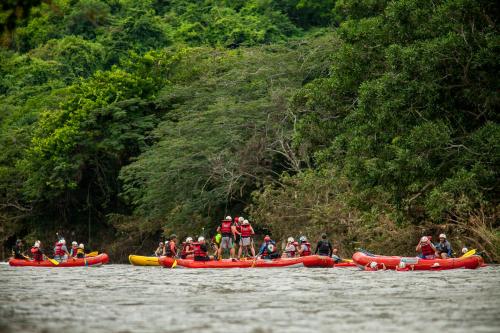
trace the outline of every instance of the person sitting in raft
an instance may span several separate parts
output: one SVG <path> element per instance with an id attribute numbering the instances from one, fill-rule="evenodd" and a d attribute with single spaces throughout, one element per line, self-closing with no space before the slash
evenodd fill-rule
<path id="1" fill-rule="evenodd" d="M 163 255 L 164 249 L 164 243 L 161 241 L 160 241 L 156 250 L 155 250 L 153 255 L 157 257 L 159 257 Z"/>
<path id="2" fill-rule="evenodd" d="M 203 236 L 198 237 L 198 242 L 194 243 L 193 244 L 194 260 L 197 261 L 210 261 L 211 259 L 209 255 L 208 254 L 208 247 Z"/>
<path id="3" fill-rule="evenodd" d="M 241 235 L 238 253 L 238 259 L 240 259 L 242 255 L 243 251 L 245 251 L 245 256 L 249 255 L 248 251 L 250 248 L 250 252 L 253 258 L 254 256 L 255 258 L 255 251 L 252 237 L 255 233 L 253 229 L 248 220 L 244 220 L 241 224 L 241 228 L 240 229 Z"/>
<path id="4" fill-rule="evenodd" d="M 374 261 L 372 262 L 371 262 L 366 265 L 365 266 L 365 271 L 377 271 L 381 269 L 382 270 L 386 270 L 386 267 L 384 263 L 382 263 L 378 264 L 378 263 Z"/>
<path id="5" fill-rule="evenodd" d="M 282 256 L 284 258 L 294 258 L 298 252 L 298 249 L 296 245 L 294 244 L 297 244 L 292 236 L 287 239 L 287 243 L 285 247 L 284 252 Z"/>
<path id="6" fill-rule="evenodd" d="M 322 256 L 326 256 L 330 257 L 333 251 L 333 248 L 331 243 L 328 239 L 327 241 L 327 237 L 326 233 L 321 234 L 321 238 L 318 242 L 314 253 L 319 255 Z"/>
<path id="7" fill-rule="evenodd" d="M 264 241 L 260 248 L 258 253 L 257 258 L 268 259 L 274 259 L 279 258 L 279 254 L 275 243 L 270 237 L 271 236 L 267 235 L 264 237 Z"/>
<path id="8" fill-rule="evenodd" d="M 177 236 L 174 234 L 172 234 L 169 238 L 164 247 L 163 255 L 169 257 L 176 257 L 178 249 L 177 248 Z"/>
<path id="9" fill-rule="evenodd" d="M 193 241 L 192 237 L 187 237 L 185 241 L 182 245 L 181 254 L 181 259 L 192 259 L 194 255 L 194 250 Z"/>
<path id="10" fill-rule="evenodd" d="M 66 242 L 64 238 L 61 238 L 56 244 L 54 248 L 54 259 L 58 261 L 66 261 L 70 255 L 66 246 Z"/>
<path id="11" fill-rule="evenodd" d="M 343 260 L 340 256 L 338 252 L 338 249 L 337 248 L 333 248 L 332 250 L 332 254 L 331 256 L 335 263 L 339 263 L 343 261 Z"/>
<path id="12" fill-rule="evenodd" d="M 304 256 L 310 256 L 311 254 L 311 246 L 306 237 L 305 236 L 301 236 L 299 239 L 300 243 L 299 250 L 298 249 L 299 255 L 299 256 L 303 257 Z"/>
<path id="13" fill-rule="evenodd" d="M 432 244 L 427 236 L 423 236 L 420 240 L 416 248 L 416 252 L 417 252 L 421 253 L 417 256 L 423 259 L 433 259 L 435 258 L 436 250 L 435 246 Z"/>
<path id="14" fill-rule="evenodd" d="M 12 249 L 12 254 L 15 259 L 27 259 L 27 258 L 23 253 L 23 243 L 21 239 L 18 239 L 16 242 L 15 246 Z"/>
<path id="15" fill-rule="evenodd" d="M 38 239 L 34 244 L 30 251 L 32 255 L 33 260 L 36 261 L 43 261 L 45 257 L 45 256 L 41 248 L 41 243 Z"/>
<path id="16" fill-rule="evenodd" d="M 446 240 L 446 235 L 442 233 L 442 234 L 439 235 L 439 243 L 437 243 L 435 247 L 436 249 L 436 255 L 438 258 L 447 259 L 451 257 L 452 255 L 452 251 L 450 243 Z"/>
<path id="17" fill-rule="evenodd" d="M 83 243 L 80 243 L 77 250 L 77 254 L 76 257 L 79 258 L 85 258 L 84 245 Z"/>
<path id="18" fill-rule="evenodd" d="M 72 244 L 70 251 L 70 257 L 75 258 L 77 257 L 78 245 L 79 244 L 75 241 L 73 241 Z"/>

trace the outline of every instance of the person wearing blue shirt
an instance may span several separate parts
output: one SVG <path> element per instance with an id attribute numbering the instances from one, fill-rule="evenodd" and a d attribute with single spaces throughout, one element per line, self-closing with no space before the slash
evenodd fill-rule
<path id="1" fill-rule="evenodd" d="M 258 258 L 267 259 L 274 259 L 279 258 L 279 254 L 277 251 L 276 245 L 274 241 L 272 240 L 271 240 L 270 236 L 266 235 L 264 239 L 264 243 L 262 244 L 260 248 L 257 256 Z"/>
<path id="2" fill-rule="evenodd" d="M 440 234 L 439 237 L 439 241 L 440 242 L 435 245 L 436 249 L 436 254 L 438 258 L 446 259 L 451 257 L 452 255 L 452 251 L 450 243 L 446 240 L 446 235 L 444 234 Z"/>

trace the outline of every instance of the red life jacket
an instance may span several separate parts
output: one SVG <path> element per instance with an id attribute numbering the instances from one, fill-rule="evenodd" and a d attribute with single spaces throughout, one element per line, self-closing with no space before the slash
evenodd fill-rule
<path id="1" fill-rule="evenodd" d="M 38 261 L 42 261 L 43 259 L 43 255 L 39 248 L 37 247 L 32 247 L 31 250 L 31 252 L 33 256 L 33 260 Z"/>
<path id="2" fill-rule="evenodd" d="M 78 246 L 74 247 L 71 248 L 71 253 L 70 253 L 72 257 L 76 257 L 77 255 L 78 250 Z"/>
<path id="3" fill-rule="evenodd" d="M 421 248 L 422 254 L 424 257 L 431 256 L 435 255 L 435 251 L 434 251 L 429 243 L 428 243 L 424 245 L 421 245 Z"/>
<path id="4" fill-rule="evenodd" d="M 56 243 L 55 249 L 55 253 L 53 253 L 57 256 L 64 256 L 66 254 L 64 250 L 61 248 L 65 245 L 61 242 L 57 242 L 59 243 Z"/>
<path id="5" fill-rule="evenodd" d="M 226 235 L 231 234 L 232 232 L 231 227 L 233 223 L 229 220 L 223 220 L 221 224 L 221 234 Z"/>
<path id="6" fill-rule="evenodd" d="M 208 255 L 209 254 L 205 251 L 201 249 L 201 243 L 200 243 L 197 242 L 192 244 L 194 249 L 194 256 L 197 257 L 207 257 Z"/>
<path id="7" fill-rule="evenodd" d="M 250 224 L 245 224 L 247 225 L 241 225 L 241 237 L 248 237 L 252 236 L 252 228 Z"/>
<path id="8" fill-rule="evenodd" d="M 311 254 L 311 244 L 308 242 L 304 242 L 306 243 L 302 243 L 301 246 L 304 245 L 307 247 L 306 250 L 305 250 L 299 255 L 302 256 L 310 256 Z"/>
<path id="9" fill-rule="evenodd" d="M 294 256 L 295 258 L 296 252 L 296 246 L 292 243 L 291 245 L 295 246 L 294 247 L 294 249 L 292 250 L 285 250 L 285 251 L 288 255 L 288 256 L 293 258 Z"/>
<path id="10" fill-rule="evenodd" d="M 183 246 L 181 252 L 181 258 L 187 258 L 185 257 L 189 254 L 192 254 L 193 249 L 192 248 L 192 243 L 182 243 Z M 188 253 L 189 252 L 191 253 Z"/>

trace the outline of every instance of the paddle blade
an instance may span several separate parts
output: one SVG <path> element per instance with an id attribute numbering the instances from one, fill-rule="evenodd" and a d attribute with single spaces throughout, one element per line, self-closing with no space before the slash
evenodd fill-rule
<path id="1" fill-rule="evenodd" d="M 171 268 L 175 268 L 177 266 L 177 262 L 175 259 L 171 267 Z"/>
<path id="2" fill-rule="evenodd" d="M 49 261 L 54 265 L 56 266 L 59 265 L 59 262 L 56 260 L 49 258 L 47 258 L 48 260 Z"/>
<path id="3" fill-rule="evenodd" d="M 472 256 L 476 254 L 476 249 L 473 249 L 469 251 L 462 255 L 461 258 L 466 258 Z"/>

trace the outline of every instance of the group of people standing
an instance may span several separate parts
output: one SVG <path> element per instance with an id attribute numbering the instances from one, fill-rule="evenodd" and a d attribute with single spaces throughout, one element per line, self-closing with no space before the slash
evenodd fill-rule
<path id="1" fill-rule="evenodd" d="M 83 243 L 78 244 L 76 241 L 73 241 L 70 248 L 68 250 L 64 237 L 60 237 L 58 235 L 58 240 L 55 244 L 53 250 L 54 255 L 53 256 L 54 260 L 61 262 L 68 260 L 68 258 L 85 258 L 84 245 Z M 28 254 L 24 252 L 24 244 L 22 240 L 18 239 L 13 249 L 13 257 L 16 259 L 31 259 L 37 261 L 42 261 L 48 257 L 42 247 L 42 244 L 40 240 L 35 241 Z"/>
<path id="2" fill-rule="evenodd" d="M 221 222 L 217 228 L 217 233 L 212 239 L 209 245 L 203 236 L 198 237 L 197 242 L 194 242 L 192 237 L 187 237 L 185 241 L 179 247 L 177 237 L 174 233 L 165 242 L 160 242 L 158 247 L 154 253 L 157 256 L 179 257 L 183 259 L 193 259 L 197 261 L 206 261 L 216 259 L 220 259 L 227 253 L 231 259 L 235 260 L 247 257 L 267 259 L 286 258 L 290 258 L 315 254 L 332 257 L 338 262 L 343 261 L 338 255 L 338 250 L 333 247 L 326 234 L 322 234 L 314 252 L 312 252 L 311 245 L 305 236 L 301 236 L 297 243 L 293 237 L 289 237 L 281 255 L 274 240 L 268 235 L 265 236 L 263 242 L 256 253 L 254 245 L 254 239 L 255 232 L 249 221 L 242 217 L 235 217 L 227 216 Z M 210 255 L 210 250 L 213 250 L 213 255 Z"/>

